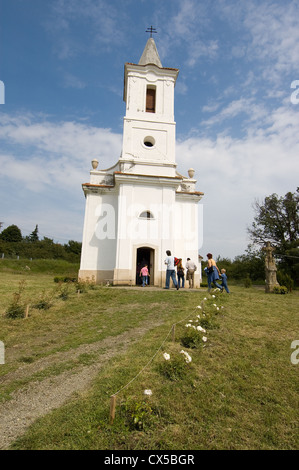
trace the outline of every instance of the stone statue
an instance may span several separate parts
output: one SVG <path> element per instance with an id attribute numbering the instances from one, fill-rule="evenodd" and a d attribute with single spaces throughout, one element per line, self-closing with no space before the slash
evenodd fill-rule
<path id="1" fill-rule="evenodd" d="M 270 242 L 267 242 L 265 247 L 262 249 L 266 251 L 265 266 L 266 281 L 265 292 L 267 293 L 272 292 L 274 287 L 280 285 L 278 284 L 276 274 L 277 274 L 277 270 L 274 258 L 273 257 L 273 251 L 276 249 L 271 246 Z"/>

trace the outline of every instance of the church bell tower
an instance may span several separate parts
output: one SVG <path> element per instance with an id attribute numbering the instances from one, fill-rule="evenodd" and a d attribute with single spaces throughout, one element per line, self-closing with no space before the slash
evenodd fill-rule
<path id="1" fill-rule="evenodd" d="M 126 104 L 126 113 L 124 119 L 123 142 L 121 161 L 124 169 L 131 168 L 134 164 L 136 173 L 145 174 L 154 174 L 166 176 L 175 176 L 175 132 L 174 109 L 174 89 L 179 70 L 172 68 L 163 68 L 159 56 L 154 40 L 151 36 L 147 42 L 143 53 L 138 64 L 126 63 L 124 77 L 124 100 Z"/>

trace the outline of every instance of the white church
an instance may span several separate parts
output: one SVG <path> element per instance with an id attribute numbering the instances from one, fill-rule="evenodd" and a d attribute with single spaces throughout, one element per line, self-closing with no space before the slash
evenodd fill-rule
<path id="1" fill-rule="evenodd" d="M 166 267 L 164 263 L 167 249 L 177 258 L 182 258 L 184 267 L 188 257 L 198 265 L 199 230 L 201 231 L 198 203 L 204 194 L 196 190 L 196 182 L 193 169 L 186 170 L 188 177 L 178 173 L 175 155 L 176 124 L 174 120 L 174 90 L 179 70 L 162 66 L 154 39 L 150 36 L 138 64 L 126 63 L 124 71 L 124 98 L 126 109 L 124 120 L 122 149 L 120 157 L 115 165 L 105 170 L 98 170 L 98 160 L 93 160 L 90 175 L 90 182 L 82 185 L 86 201 L 79 280 L 93 279 L 96 283 L 119 285 L 135 285 L 138 281 L 139 268 L 146 264 L 150 273 L 150 285 L 161 287 L 165 286 Z M 194 287 L 199 287 L 201 274 L 199 269 L 195 272 Z"/>

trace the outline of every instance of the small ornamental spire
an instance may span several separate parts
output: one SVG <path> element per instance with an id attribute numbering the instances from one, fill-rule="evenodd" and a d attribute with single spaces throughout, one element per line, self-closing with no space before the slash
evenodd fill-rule
<path id="1" fill-rule="evenodd" d="M 149 26 L 151 27 L 147 28 L 146 33 L 150 33 L 150 37 L 152 38 L 152 34 L 155 33 L 157 33 L 157 31 L 153 26 Z"/>

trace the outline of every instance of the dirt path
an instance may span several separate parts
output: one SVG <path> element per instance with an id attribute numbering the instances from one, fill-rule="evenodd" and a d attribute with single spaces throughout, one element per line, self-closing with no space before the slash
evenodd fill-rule
<path id="1" fill-rule="evenodd" d="M 91 344 L 82 345 L 76 349 L 62 353 L 56 353 L 51 356 L 21 367 L 16 371 L 7 375 L 1 379 L 1 383 L 5 384 L 13 381 L 30 377 L 35 373 L 40 372 L 53 365 L 61 364 L 67 361 L 75 359 L 83 353 L 94 353 L 96 357 L 95 362 L 91 365 L 83 366 L 63 372 L 59 375 L 32 382 L 13 394 L 12 399 L 0 405 L 0 450 L 8 449 L 11 443 L 17 438 L 24 434 L 27 428 L 38 418 L 44 416 L 52 410 L 58 408 L 88 387 L 101 369 L 108 360 L 117 355 L 125 353 L 129 345 L 137 341 L 149 330 L 161 324 L 148 321 L 141 326 L 117 336 L 105 338 L 104 340 Z"/>

